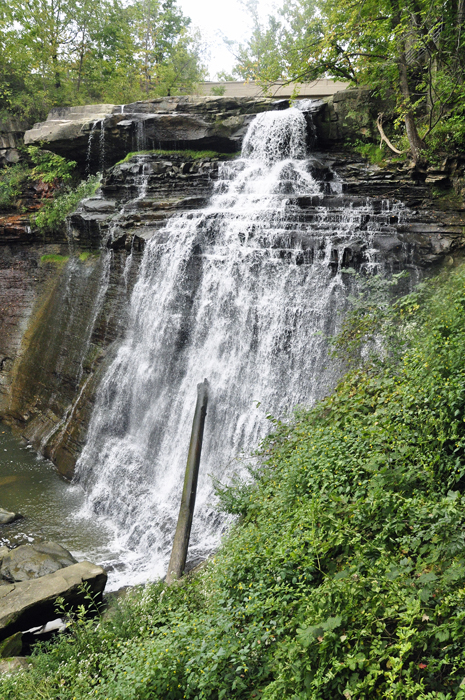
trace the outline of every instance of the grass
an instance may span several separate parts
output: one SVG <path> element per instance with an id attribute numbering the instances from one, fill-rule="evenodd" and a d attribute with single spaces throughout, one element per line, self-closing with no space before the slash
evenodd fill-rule
<path id="1" fill-rule="evenodd" d="M 250 481 L 218 489 L 222 509 L 241 516 L 215 557 L 198 575 L 166 590 L 162 581 L 130 593 L 109 616 L 99 621 L 76 618 L 67 634 L 33 654 L 31 671 L 0 680 L 0 696 L 5 700 L 106 698 L 110 700 L 296 700 L 371 699 L 402 700 L 465 700 L 465 316 L 465 269 L 464 265 L 387 308 L 372 323 L 360 324 L 360 309 L 357 318 L 359 336 L 370 337 L 389 325 L 393 351 L 373 358 L 346 375 L 333 394 L 310 410 L 300 409 L 289 423 L 271 418 L 271 432 L 258 449 Z"/>
<path id="2" fill-rule="evenodd" d="M 99 251 L 84 251 L 79 254 L 79 260 L 82 262 L 86 262 L 89 258 L 90 257 L 94 258 L 98 257 L 99 253 Z"/>
<path id="3" fill-rule="evenodd" d="M 166 157 L 174 157 L 181 158 L 185 160 L 223 159 L 233 158 L 236 154 L 227 153 L 227 154 L 209 150 L 198 151 L 192 150 L 177 150 L 156 149 L 152 150 L 147 150 L 132 152 L 128 153 L 125 158 L 119 161 L 116 166 L 129 161 L 132 157 L 142 155 L 152 155 Z"/>
<path id="4" fill-rule="evenodd" d="M 58 254 L 46 254 L 40 257 L 41 263 L 53 263 L 59 265 L 61 265 L 65 263 L 69 260 L 69 256 L 66 256 Z M 80 262 L 85 262 L 91 257 L 97 257 L 98 253 L 91 251 L 84 251 L 79 254 L 78 258 Z"/>

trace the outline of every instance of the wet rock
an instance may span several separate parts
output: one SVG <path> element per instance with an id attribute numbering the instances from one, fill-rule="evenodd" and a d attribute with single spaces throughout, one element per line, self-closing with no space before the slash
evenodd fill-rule
<path id="1" fill-rule="evenodd" d="M 22 518 L 22 516 L 18 513 L 10 512 L 2 508 L 0 508 L 0 525 L 3 524 L 8 524 L 14 521 Z"/>
<path id="2" fill-rule="evenodd" d="M 0 642 L 0 658 L 8 658 L 18 656 L 22 653 L 22 633 L 18 632 Z"/>
<path id="3" fill-rule="evenodd" d="M 326 107 L 316 117 L 315 121 L 320 143 L 331 146 L 346 140 L 377 140 L 379 136 L 376 125 L 376 119 L 379 112 L 389 112 L 391 106 L 388 101 L 374 97 L 372 90 L 365 88 L 353 88 L 338 92 L 326 100 Z"/>
<path id="4" fill-rule="evenodd" d="M 53 542 L 40 542 L 42 543 L 27 544 L 8 551 L 4 557 L 0 569 L 0 575 L 6 580 L 10 582 L 19 582 L 37 578 L 44 576 L 71 565 L 77 563 L 76 559 L 63 547 Z"/>
<path id="5" fill-rule="evenodd" d="M 0 639 L 4 639 L 19 631 L 31 628 L 31 626 L 42 625 L 56 617 L 55 609 L 57 597 L 62 597 L 66 605 L 72 607 L 86 603 L 86 593 L 83 586 L 84 583 L 95 600 L 100 602 L 107 578 L 107 574 L 103 568 L 85 561 L 72 565 L 36 579 L 29 580 L 0 587 Z"/>
<path id="6" fill-rule="evenodd" d="M 9 552 L 9 548 L 5 546 L 1 546 L 0 549 L 0 566 L 1 566 L 3 559 Z"/>
<path id="7" fill-rule="evenodd" d="M 425 181 L 426 184 L 433 184 L 431 185 L 439 184 L 443 185 L 449 183 L 449 175 L 439 172 L 432 172 L 427 174 Z"/>
<path id="8" fill-rule="evenodd" d="M 100 197 L 95 197 L 84 200 L 82 204 L 83 208 L 87 211 L 92 212 L 105 212 L 114 213 L 116 208 L 116 202 L 114 201 L 104 199 Z"/>

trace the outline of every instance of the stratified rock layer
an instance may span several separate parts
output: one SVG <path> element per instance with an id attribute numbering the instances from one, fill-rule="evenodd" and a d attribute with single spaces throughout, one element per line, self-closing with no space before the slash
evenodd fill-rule
<path id="1" fill-rule="evenodd" d="M 242 139 L 250 122 L 257 113 L 271 109 L 278 109 L 289 105 L 287 101 L 264 98 L 237 98 L 181 96 L 154 99 L 126 105 L 89 105 L 82 107 L 58 108 L 51 111 L 46 121 L 37 124 L 25 134 L 25 144 L 45 144 L 59 154 L 77 161 L 81 167 L 93 171 L 114 165 L 129 152 L 147 149 L 189 149 L 202 150 L 209 149 L 225 153 L 233 153 L 240 150 Z"/>

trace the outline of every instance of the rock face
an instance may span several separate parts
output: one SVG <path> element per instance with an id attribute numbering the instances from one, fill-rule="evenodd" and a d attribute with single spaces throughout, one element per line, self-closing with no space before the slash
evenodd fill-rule
<path id="1" fill-rule="evenodd" d="M 20 582 L 44 576 L 52 573 L 58 570 L 77 563 L 77 561 L 64 547 L 52 542 L 42 542 L 38 543 L 23 545 L 9 551 L 3 558 L 0 570 L 0 576 L 9 583 Z"/>
<path id="2" fill-rule="evenodd" d="M 113 343 L 124 330 L 129 297 L 137 274 L 141 253 L 134 249 L 130 261 L 126 250 L 99 249 L 100 241 L 95 240 L 93 253 L 79 248 L 70 252 L 67 243 L 56 245 L 0 248 L 0 258 L 18 258 L 12 270 L 5 270 L 5 286 L 3 290 L 3 307 L 7 312 L 2 320 L 9 333 L 0 337 L 0 358 L 5 358 L 0 368 L 0 416 L 14 427 L 38 449 L 55 462 L 64 476 L 71 478 L 76 457 L 81 448 L 90 414 L 96 385 L 113 353 Z M 62 256 L 59 262 L 46 260 L 49 255 Z M 0 297 L 2 292 L 2 281 L 0 264 Z M 14 285 L 7 284 L 15 273 Z M 22 304 L 14 304 L 18 297 Z"/>
<path id="3" fill-rule="evenodd" d="M 36 125 L 24 135 L 25 144 L 45 143 L 53 150 L 63 156 L 77 160 L 83 170 L 96 171 L 112 166 L 129 152 L 147 149 L 191 149 L 200 150 L 211 149 L 225 153 L 233 153 L 240 150 L 242 139 L 251 120 L 259 112 L 288 106 L 288 101 L 261 98 L 235 98 L 182 96 L 161 98 L 125 105 L 100 105 L 54 109 L 48 116 L 46 121 Z"/>
<path id="4" fill-rule="evenodd" d="M 31 127 L 29 123 L 12 116 L 0 119 L 0 164 L 1 166 L 14 164 L 20 160 L 20 154 L 18 149 L 23 143 L 24 132 Z"/>
<path id="5" fill-rule="evenodd" d="M 36 625 L 42 625 L 55 617 L 55 605 L 57 597 L 61 596 L 67 605 L 74 606 L 84 603 L 85 594 L 82 588 L 82 584 L 87 584 L 91 592 L 98 601 L 106 584 L 107 575 L 103 569 L 88 562 L 80 562 L 54 572 L 40 578 L 29 580 L 0 587 L 0 641 L 18 632 L 28 629 Z"/>
<path id="6" fill-rule="evenodd" d="M 358 139 L 365 140 L 377 140 L 379 135 L 376 125 L 376 120 L 379 112 L 386 112 L 393 108 L 388 101 L 373 97 L 372 91 L 367 88 L 352 88 L 337 93 L 325 100 L 325 108 L 318 113 L 315 120 L 316 127 L 321 144 L 332 147 L 342 144 L 346 140 L 354 141 Z"/>

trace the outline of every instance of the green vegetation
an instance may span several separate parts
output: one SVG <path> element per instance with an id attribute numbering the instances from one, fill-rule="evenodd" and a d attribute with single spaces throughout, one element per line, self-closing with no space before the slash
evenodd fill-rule
<path id="1" fill-rule="evenodd" d="M 219 86 L 213 86 L 210 91 L 212 96 L 222 96 L 224 95 L 226 90 L 225 86 L 217 85 Z"/>
<path id="2" fill-rule="evenodd" d="M 100 176 L 89 177 L 86 181 L 77 181 L 75 171 L 76 163 L 53 153 L 35 146 L 30 146 L 24 150 L 27 161 L 3 168 L 0 172 L 0 209 L 13 211 L 18 208 L 22 211 L 26 210 L 27 199 L 33 200 L 34 206 L 39 202 L 42 206 L 39 211 L 31 215 L 31 223 L 43 232 L 58 229 L 64 222 L 66 217 L 76 206 L 81 199 L 95 193 L 100 181 Z M 39 194 L 43 198 L 38 200 L 33 188 L 37 183 Z"/>
<path id="3" fill-rule="evenodd" d="M 229 154 L 219 153 L 215 151 L 208 150 L 198 151 L 188 149 L 184 150 L 153 149 L 155 150 L 147 150 L 132 152 L 128 153 L 125 158 L 119 161 L 117 165 L 124 163 L 131 159 L 132 157 L 146 154 L 153 155 L 182 158 L 186 160 L 202 160 L 206 159 L 219 158 L 223 159 L 235 157 L 236 154 Z"/>
<path id="4" fill-rule="evenodd" d="M 351 145 L 353 149 L 365 158 L 372 164 L 378 164 L 382 163 L 385 159 L 386 155 L 385 151 L 378 145 L 371 143 L 365 143 L 358 141 L 353 144 L 346 144 L 350 147 Z"/>
<path id="5" fill-rule="evenodd" d="M 9 166 L 6 166 L 0 170 L 0 209 L 8 210 L 14 208 L 15 202 L 21 195 L 23 186 L 29 174 L 27 166 L 21 163 Z"/>
<path id="6" fill-rule="evenodd" d="M 30 146 L 26 148 L 26 152 L 34 166 L 30 173 L 31 179 L 40 180 L 47 184 L 53 183 L 57 181 L 64 183 L 69 182 L 72 178 L 76 165 L 76 161 L 70 161 L 48 150 L 44 150 L 37 146 Z"/>
<path id="7" fill-rule="evenodd" d="M 353 335 L 348 322 L 338 347 L 352 355 L 357 346 L 390 326 L 392 351 L 347 374 L 332 395 L 310 410 L 299 410 L 290 424 L 271 419 L 274 431 L 261 445 L 248 482 L 218 488 L 222 508 L 241 517 L 215 558 L 196 576 L 166 590 L 161 582 L 133 592 L 99 623 L 78 616 L 66 635 L 33 656 L 33 670 L 0 681 L 0 695 L 6 700 L 107 698 L 113 700 L 210 700 L 262 698 L 269 700 L 331 700 L 335 697 L 400 700 L 448 700 L 465 698 L 465 327 L 465 266 L 425 286 L 394 304 L 386 304 L 372 322 L 357 308 Z"/>
<path id="8" fill-rule="evenodd" d="M 89 257 L 94 257 L 94 258 L 100 253 L 93 251 L 84 251 L 79 254 L 79 259 L 82 263 L 87 261 Z"/>
<path id="9" fill-rule="evenodd" d="M 46 0 L 30 3 L 14 0 L 1 6 L 0 21 L 2 40 L 0 51 L 0 110 L 36 121 L 44 117 L 51 107 L 81 104 L 110 103 L 127 103 L 156 96 L 187 93 L 203 76 L 204 70 L 202 62 L 200 36 L 190 28 L 190 21 L 173 0 L 67 0 L 57 3 Z"/>
<path id="10" fill-rule="evenodd" d="M 79 202 L 85 197 L 92 196 L 98 188 L 100 181 L 100 177 L 98 176 L 91 176 L 86 180 L 81 182 L 74 188 L 67 188 L 50 199 L 46 200 L 39 212 L 31 217 L 33 225 L 43 232 L 57 229 L 64 223 L 66 216 L 74 210 Z"/>
<path id="11" fill-rule="evenodd" d="M 65 263 L 69 260 L 69 256 L 65 256 L 58 254 L 45 254 L 40 259 L 41 263 L 51 263 L 61 265 Z"/>
<path id="12" fill-rule="evenodd" d="M 405 147 L 397 142 L 405 137 L 408 150 L 416 161 L 432 157 L 435 153 L 462 152 L 465 145 L 465 34 L 463 27 L 465 13 L 463 1 L 443 3 L 439 0 L 407 0 L 403 3 L 393 0 L 341 0 L 336 3 L 331 0 L 287 0 L 276 14 L 263 21 L 259 13 L 257 0 L 248 0 L 247 5 L 254 26 L 248 43 L 235 47 L 237 62 L 234 72 L 241 78 L 258 80 L 266 89 L 279 79 L 293 80 L 300 83 L 327 76 L 348 81 L 355 86 L 370 86 L 376 95 L 385 98 L 389 114 L 385 115 L 397 130 L 394 146 L 403 151 Z"/>

